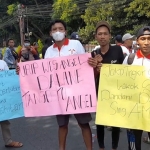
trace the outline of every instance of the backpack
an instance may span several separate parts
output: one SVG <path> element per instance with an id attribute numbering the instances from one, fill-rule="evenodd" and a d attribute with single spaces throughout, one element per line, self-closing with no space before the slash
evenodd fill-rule
<path id="1" fill-rule="evenodd" d="M 127 60 L 127 64 L 130 65 L 133 63 L 135 57 L 135 53 L 130 53 Z"/>

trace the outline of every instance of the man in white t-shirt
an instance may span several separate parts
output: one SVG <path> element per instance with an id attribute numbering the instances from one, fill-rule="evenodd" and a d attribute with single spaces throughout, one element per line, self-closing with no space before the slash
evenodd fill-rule
<path id="1" fill-rule="evenodd" d="M 5 143 L 5 147 L 15 148 L 19 148 L 23 146 L 23 144 L 19 142 L 14 141 L 11 139 L 10 126 L 10 122 L 7 120 L 3 121 L 0 121 L 1 128 L 2 132 L 3 139 Z M 1 60 L 0 61 L 0 71 L 9 70 L 9 69 L 5 61 Z"/>
<path id="2" fill-rule="evenodd" d="M 138 32 L 137 37 L 137 41 L 136 41 L 139 47 L 139 49 L 136 53 L 134 59 L 133 57 L 133 61 L 131 65 L 136 65 L 148 67 L 150 66 L 150 26 L 145 26 L 141 28 Z M 133 130 L 135 137 L 135 149 L 137 150 L 141 150 L 141 142 L 142 132 L 144 131 L 140 130 Z M 129 60 L 127 56 L 122 64 L 128 64 Z M 137 125 L 138 123 L 138 117 L 137 119 Z"/>
<path id="3" fill-rule="evenodd" d="M 66 56 L 77 54 L 84 54 L 85 52 L 85 51 L 81 43 L 77 40 L 70 40 L 66 38 L 66 25 L 64 21 L 60 20 L 54 20 L 56 21 L 52 21 L 50 25 L 50 34 L 53 38 L 55 42 L 53 45 L 48 48 L 45 54 L 45 59 L 48 58 L 53 58 L 57 57 Z M 92 150 L 92 137 L 91 130 L 89 124 L 89 123 L 91 120 L 92 119 L 90 113 L 85 113 L 83 114 L 76 114 L 74 115 L 82 131 L 83 136 L 84 140 L 87 150 Z M 56 116 L 59 129 L 59 134 L 58 132 L 59 138 L 59 150 L 65 150 L 66 140 L 67 135 L 68 131 L 69 115 L 58 115 Z"/>

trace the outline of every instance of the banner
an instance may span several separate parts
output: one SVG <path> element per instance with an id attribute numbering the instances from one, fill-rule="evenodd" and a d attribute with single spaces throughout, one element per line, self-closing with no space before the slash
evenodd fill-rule
<path id="1" fill-rule="evenodd" d="M 21 97 L 19 81 L 19 77 L 14 70 L 10 70 L 6 71 L 0 71 L 0 121 L 7 120 L 24 116 L 23 107 Z"/>
<path id="2" fill-rule="evenodd" d="M 48 116 L 62 114 L 74 114 L 79 113 L 96 112 L 96 99 L 95 84 L 94 79 L 93 68 L 89 66 L 87 61 L 91 54 L 84 54 L 82 55 L 73 55 L 71 56 L 48 59 L 20 63 L 20 83 L 23 102 L 24 106 L 25 116 L 27 117 L 44 116 Z"/>
<path id="3" fill-rule="evenodd" d="M 150 120 L 150 68 L 146 68 L 141 66 L 113 65 L 103 65 L 102 69 L 101 70 L 101 75 L 99 84 L 98 103 L 96 117 L 96 124 L 111 126 L 121 127 L 133 129 L 139 129 L 147 131 L 150 131 L 150 124 L 149 126 Z"/>

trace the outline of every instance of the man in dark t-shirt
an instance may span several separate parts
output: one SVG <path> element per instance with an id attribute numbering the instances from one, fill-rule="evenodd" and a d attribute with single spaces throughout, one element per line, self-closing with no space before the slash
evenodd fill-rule
<path id="1" fill-rule="evenodd" d="M 95 64 L 93 62 L 92 58 L 88 58 L 90 59 L 88 61 L 90 65 L 94 67 L 96 82 L 97 93 L 98 93 L 99 81 L 100 74 L 99 74 L 102 63 L 105 64 L 122 64 L 124 57 L 121 47 L 116 45 L 117 46 L 112 46 L 110 45 L 111 33 L 111 28 L 109 24 L 105 21 L 102 21 L 97 24 L 95 32 L 95 37 L 98 42 L 100 45 L 100 49 L 96 49 L 98 50 L 92 52 L 92 57 L 96 59 L 97 59 L 97 64 L 95 68 Z M 97 125 L 97 136 L 100 149 L 100 150 L 104 150 L 105 147 L 104 142 L 104 126 L 102 125 Z M 120 130 L 118 127 L 112 127 L 112 150 L 116 150 L 118 146 Z"/>

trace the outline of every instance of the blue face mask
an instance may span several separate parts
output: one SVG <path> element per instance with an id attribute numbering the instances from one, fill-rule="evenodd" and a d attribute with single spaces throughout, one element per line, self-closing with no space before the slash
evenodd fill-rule
<path id="1" fill-rule="evenodd" d="M 30 43 L 24 43 L 24 45 L 25 47 L 30 46 Z"/>

